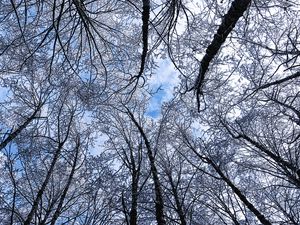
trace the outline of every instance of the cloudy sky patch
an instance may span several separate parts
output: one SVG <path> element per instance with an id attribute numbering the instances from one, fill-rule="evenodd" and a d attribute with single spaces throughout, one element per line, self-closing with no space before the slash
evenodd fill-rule
<path id="1" fill-rule="evenodd" d="M 156 72 L 150 79 L 149 84 L 151 89 L 157 91 L 153 95 L 150 101 L 150 103 L 147 111 L 147 115 L 151 117 L 155 118 L 159 117 L 161 109 L 161 105 L 172 98 L 173 94 L 174 87 L 179 83 L 178 72 L 176 72 L 173 65 L 171 61 L 166 59 L 160 59 L 158 63 L 158 68 Z"/>

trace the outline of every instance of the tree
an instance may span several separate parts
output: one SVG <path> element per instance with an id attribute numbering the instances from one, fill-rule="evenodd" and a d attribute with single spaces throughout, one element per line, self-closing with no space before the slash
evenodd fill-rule
<path id="1" fill-rule="evenodd" d="M 40 1 L 0 1 L 0 172 L 0 220 L 5 224 L 121 224 L 131 225 L 142 224 L 191 224 L 299 224 L 300 218 L 300 178 L 299 127 L 300 123 L 299 96 L 299 3 L 295 1 L 226 0 L 222 1 L 169 0 L 113 1 L 68 0 Z M 165 78 L 163 64 L 174 66 L 174 80 L 180 78 L 169 99 L 163 102 L 166 85 L 159 87 L 152 84 Z M 154 117 L 150 109 L 156 99 L 161 105 L 159 115 Z"/>
<path id="2" fill-rule="evenodd" d="M 127 122 L 127 117 L 121 112 L 116 111 L 111 115 L 111 118 L 106 118 L 105 127 L 103 130 L 103 133 L 108 136 L 109 139 L 106 144 L 106 148 L 112 152 L 110 156 L 116 155 L 116 160 L 118 160 L 122 166 L 124 166 L 126 171 L 124 175 L 120 177 L 126 179 L 130 176 L 130 184 L 125 189 L 121 190 L 122 205 L 122 209 L 124 213 L 126 224 L 134 225 L 138 224 L 138 217 L 139 213 L 138 206 L 140 193 L 142 190 L 149 177 L 147 172 L 145 175 L 143 171 L 144 169 L 142 164 L 145 164 L 145 155 L 143 150 L 144 148 L 144 143 L 140 135 L 138 135 L 136 129 L 133 124 Z M 130 192 L 130 196 L 128 199 L 126 191 L 128 188 Z"/>

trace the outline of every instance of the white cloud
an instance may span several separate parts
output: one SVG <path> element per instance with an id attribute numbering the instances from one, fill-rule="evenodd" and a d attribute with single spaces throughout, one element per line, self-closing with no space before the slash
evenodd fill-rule
<path id="1" fill-rule="evenodd" d="M 155 90 L 160 87 L 161 87 L 158 91 L 158 92 L 154 94 L 150 102 L 150 103 L 147 114 L 152 117 L 158 117 L 160 113 L 161 105 L 165 102 L 171 99 L 173 95 L 173 91 L 175 86 L 178 85 L 179 81 L 178 72 L 175 70 L 173 65 L 171 61 L 167 59 L 160 59 L 158 63 L 158 69 L 156 73 L 151 77 L 149 82 L 150 86 L 151 89 Z"/>

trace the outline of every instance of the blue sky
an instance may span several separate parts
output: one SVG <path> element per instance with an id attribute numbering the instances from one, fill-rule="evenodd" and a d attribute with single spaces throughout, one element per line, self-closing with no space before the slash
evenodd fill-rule
<path id="1" fill-rule="evenodd" d="M 160 115 L 162 103 L 167 101 L 171 99 L 173 95 L 173 90 L 175 86 L 179 83 L 178 73 L 175 70 L 173 65 L 169 60 L 165 59 L 160 59 L 158 63 L 158 68 L 156 72 L 150 79 L 149 84 L 151 89 L 155 90 L 160 87 L 161 87 L 153 96 L 150 101 L 150 103 L 149 107 L 147 111 L 147 115 L 153 118 L 158 118 Z"/>
<path id="2" fill-rule="evenodd" d="M 159 118 L 161 111 L 161 107 L 163 103 L 171 99 L 173 95 L 173 89 L 179 82 L 178 74 L 175 72 L 173 64 L 169 60 L 165 59 L 159 59 L 158 64 L 158 68 L 153 76 L 150 78 L 149 83 L 151 89 L 154 90 L 160 88 L 153 96 L 150 101 L 150 103 L 146 115 L 154 119 Z M 8 91 L 9 89 L 0 86 L 0 103 L 4 101 L 7 97 Z M 96 141 L 95 146 L 99 146 L 99 145 L 103 144 L 107 137 L 101 135 Z M 97 154 L 99 148 L 96 148 L 97 152 L 92 152 L 92 154 Z"/>
<path id="3" fill-rule="evenodd" d="M 2 86 L 0 86 L 0 102 L 5 100 L 7 96 L 9 89 Z"/>

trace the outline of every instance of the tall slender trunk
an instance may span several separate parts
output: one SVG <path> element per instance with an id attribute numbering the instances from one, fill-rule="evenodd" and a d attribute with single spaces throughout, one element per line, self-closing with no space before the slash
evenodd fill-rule
<path id="1" fill-rule="evenodd" d="M 22 131 L 23 130 L 35 119 L 37 114 L 41 107 L 39 106 L 31 115 L 30 117 L 26 119 L 22 125 L 21 125 L 15 130 L 8 135 L 0 144 L 0 150 L 4 149 L 7 145 L 8 144 L 16 138 Z"/>
<path id="2" fill-rule="evenodd" d="M 66 142 L 69 136 L 71 128 L 71 126 L 74 116 L 74 111 L 71 112 L 70 118 L 69 122 L 67 126 L 65 137 L 61 140 L 61 128 L 60 117 L 62 112 L 63 104 L 60 108 L 59 113 L 57 117 L 58 123 L 57 132 L 59 136 L 58 137 L 58 146 L 55 152 L 48 171 L 44 181 L 43 182 L 34 200 L 30 211 L 24 223 L 24 225 L 30 225 L 34 215 L 38 209 L 38 205 L 40 202 L 48 184 L 51 176 L 52 176 L 55 166 L 58 160 L 64 145 Z"/>
<path id="3" fill-rule="evenodd" d="M 56 198 L 52 200 L 49 207 L 48 208 L 45 214 L 43 219 L 40 223 L 39 225 L 45 225 L 47 220 L 49 217 L 51 213 L 53 208 L 58 200 L 58 198 Z"/>
<path id="4" fill-rule="evenodd" d="M 191 144 L 186 136 L 184 137 L 187 142 L 189 147 L 196 155 L 202 161 L 212 166 L 217 173 L 222 179 L 232 190 L 239 198 L 244 204 L 257 218 L 263 225 L 272 225 L 270 221 L 266 219 L 264 215 L 260 213 L 260 212 L 247 198 L 234 184 L 222 171 L 220 168 L 214 161 L 207 157 L 200 154 Z"/>
<path id="5" fill-rule="evenodd" d="M 37 194 L 34 200 L 33 204 L 29 213 L 26 220 L 25 219 L 24 225 L 30 225 L 31 222 L 35 213 L 36 213 L 38 206 L 39 203 L 43 195 L 47 185 L 54 170 L 54 168 L 59 158 L 64 143 L 60 143 L 55 153 L 45 179 L 42 184 L 42 185 Z"/>
<path id="6" fill-rule="evenodd" d="M 164 225 L 166 224 L 164 212 L 164 206 L 160 182 L 157 169 L 155 164 L 155 160 L 151 146 L 149 141 L 143 129 L 137 121 L 134 116 L 128 108 L 126 108 L 129 116 L 135 125 L 138 129 L 145 143 L 147 151 L 148 158 L 150 163 L 150 169 L 152 176 L 154 184 L 155 192 L 155 208 L 156 218 L 158 225 Z"/>
<path id="7" fill-rule="evenodd" d="M 11 213 L 10 220 L 10 224 L 13 224 L 15 211 L 16 198 L 17 192 L 17 186 L 13 171 L 13 167 L 12 162 L 13 161 L 9 160 L 10 161 L 9 168 L 9 172 L 13 187 L 13 199 Z"/>
<path id="8" fill-rule="evenodd" d="M 149 27 L 150 9 L 150 0 L 143 0 L 143 5 L 142 20 L 143 24 L 142 25 L 142 37 L 143 47 L 142 51 L 140 68 L 139 72 L 136 78 L 139 79 L 142 75 L 145 67 L 147 54 L 148 48 L 148 37 Z"/>
<path id="9" fill-rule="evenodd" d="M 129 213 L 129 219 L 128 217 L 125 202 L 124 196 L 122 196 L 122 202 L 126 221 L 127 225 L 137 225 L 138 209 L 139 183 L 139 179 L 141 166 L 141 162 L 139 158 L 137 163 L 136 165 L 136 160 L 134 156 L 134 150 L 129 139 L 125 138 L 125 140 L 127 144 L 130 151 L 130 158 L 129 165 L 128 167 L 131 172 L 131 205 Z M 138 150 L 138 155 L 142 149 L 140 144 Z"/>
<path id="10" fill-rule="evenodd" d="M 271 222 L 266 219 L 264 215 L 259 212 L 259 211 L 236 186 L 233 183 L 221 170 L 213 161 L 207 158 L 206 159 L 206 160 L 215 170 L 219 175 L 225 182 L 233 191 L 239 198 L 247 207 L 257 218 L 263 225 L 272 225 Z"/>
<path id="11" fill-rule="evenodd" d="M 64 201 L 70 186 L 73 179 L 76 168 L 80 147 L 80 142 L 79 137 L 76 144 L 76 150 L 74 160 L 70 174 L 66 185 L 60 198 L 59 203 L 54 214 L 50 225 L 55 225 L 55 223 L 59 216 L 61 212 L 63 204 Z"/>
<path id="12" fill-rule="evenodd" d="M 191 90 L 196 90 L 197 97 L 198 111 L 200 106 L 199 97 L 202 93 L 202 89 L 205 77 L 206 72 L 208 71 L 209 65 L 219 51 L 222 45 L 226 40 L 226 39 L 235 26 L 240 17 L 241 17 L 251 3 L 251 0 L 234 0 L 231 5 L 228 11 L 224 16 L 222 22 L 219 27 L 213 39 L 208 47 L 207 46 L 206 52 L 200 63 L 199 73 L 194 86 Z"/>
<path id="13" fill-rule="evenodd" d="M 242 133 L 234 134 L 229 126 L 223 121 L 221 121 L 222 124 L 231 136 L 235 139 L 242 139 L 249 143 L 256 148 L 276 162 L 277 165 L 282 169 L 289 180 L 292 183 L 298 187 L 300 187 L 300 168 L 295 165 L 290 161 L 288 161 L 281 157 L 279 153 L 275 153 L 266 147 L 262 144 L 258 142 L 247 135 L 242 131 Z M 289 108 L 294 111 L 297 115 L 298 116 L 300 116 L 300 114 L 297 110 L 292 107 L 293 108 Z"/>
<path id="14" fill-rule="evenodd" d="M 132 176 L 131 193 L 132 200 L 130 214 L 129 212 L 130 225 L 137 225 L 137 211 L 138 193 L 138 183 L 139 179 L 138 176 L 138 172 L 134 169 Z"/>
<path id="15" fill-rule="evenodd" d="M 263 145 L 257 142 L 246 135 L 245 134 L 241 134 L 234 138 L 241 138 L 245 140 L 250 143 L 258 149 L 264 153 L 276 162 L 278 166 L 282 168 L 285 172 L 290 181 L 298 187 L 300 187 L 300 169 L 291 163 L 292 162 L 287 161 L 284 159 L 278 154 L 276 154 L 274 153 Z"/>
<path id="16" fill-rule="evenodd" d="M 180 198 L 178 192 L 178 188 L 177 190 L 176 184 L 175 184 L 171 174 L 168 173 L 167 175 L 170 182 L 173 195 L 175 200 L 176 210 L 176 211 L 178 215 L 180 220 L 180 224 L 182 225 L 186 225 L 187 224 L 183 207 L 182 208 L 182 203 L 180 202 Z"/>

